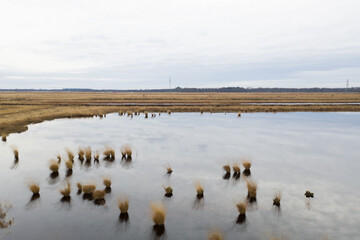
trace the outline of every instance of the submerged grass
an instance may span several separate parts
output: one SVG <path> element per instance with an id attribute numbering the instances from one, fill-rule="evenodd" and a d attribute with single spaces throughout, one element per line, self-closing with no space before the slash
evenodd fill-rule
<path id="1" fill-rule="evenodd" d="M 151 203 L 150 208 L 151 206 L 151 212 L 152 220 L 154 223 L 154 225 L 159 226 L 164 225 L 166 216 L 166 211 L 165 207 L 161 204 L 159 204 Z"/>

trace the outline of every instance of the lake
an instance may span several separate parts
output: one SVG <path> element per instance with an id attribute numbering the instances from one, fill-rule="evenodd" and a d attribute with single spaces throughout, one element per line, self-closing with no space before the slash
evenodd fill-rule
<path id="1" fill-rule="evenodd" d="M 210 230 L 217 227 L 227 239 L 237 239 L 260 240 L 273 238 L 306 240 L 323 239 L 360 239 L 360 211 L 358 205 L 360 197 L 360 113 L 310 113 L 250 113 L 241 115 L 218 113 L 172 113 L 145 119 L 143 115 L 131 117 L 110 114 L 103 118 L 61 119 L 30 125 L 28 131 L 18 134 L 11 134 L 5 142 L 0 142 L 0 201 L 13 203 L 13 207 L 8 213 L 8 217 L 14 219 L 15 223 L 7 229 L 0 229 L 0 236 L 4 239 L 89 239 L 206 239 Z M 100 160 L 99 164 L 83 165 L 76 157 L 72 175 L 66 178 L 64 162 L 66 156 L 65 147 L 77 152 L 80 147 L 88 147 L 102 152 L 106 146 L 112 146 L 116 151 L 116 157 L 114 162 Z M 105 196 L 106 204 L 98 206 L 76 193 L 76 183 L 96 182 L 99 189 L 103 189 L 102 178 L 105 174 L 112 177 L 112 191 Z M 257 182 L 257 201 L 249 206 L 245 219 L 239 220 L 235 204 L 247 196 L 246 178 Z M 240 178 L 224 177 L 223 164 L 240 162 L 244 159 L 252 160 L 251 175 L 247 178 L 242 173 Z M 164 233 L 154 232 L 150 209 L 150 202 L 163 203 L 167 209 Z M 128 219 L 120 218 L 116 198 L 124 194 L 129 197 L 130 203 Z M 57 178 L 51 178 L 48 162 L 59 153 L 63 157 Z M 30 201 L 32 195 L 26 184 L 30 178 L 40 184 L 40 198 Z M 120 149 L 123 144 L 130 144 L 134 153 L 131 162 L 122 161 Z M 70 179 L 72 188 L 71 201 L 63 202 L 59 191 L 64 185 Z M 204 199 L 197 199 L 194 185 L 195 180 L 204 185 Z M 281 192 L 281 208 L 274 206 L 273 199 L 276 192 Z M 11 146 L 17 146 L 19 150 L 19 162 L 15 165 Z M 171 199 L 164 196 L 164 188 L 170 184 L 174 191 Z M 304 194 L 307 189 L 314 193 L 314 198 L 307 199 Z M 170 175 L 166 174 L 166 165 L 170 164 L 174 172 Z"/>

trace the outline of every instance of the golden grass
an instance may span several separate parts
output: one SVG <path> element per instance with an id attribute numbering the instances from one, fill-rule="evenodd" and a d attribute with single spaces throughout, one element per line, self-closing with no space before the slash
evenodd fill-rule
<path id="1" fill-rule="evenodd" d="M 73 161 L 74 161 L 74 156 L 73 152 L 69 149 L 66 149 L 67 157 L 68 155 L 68 160 Z"/>
<path id="2" fill-rule="evenodd" d="M 96 189 L 96 185 L 92 184 L 86 184 L 88 185 L 84 185 L 83 184 L 82 189 L 85 194 L 92 194 Z"/>
<path id="3" fill-rule="evenodd" d="M 91 161 L 92 155 L 91 147 L 90 146 L 84 149 L 84 153 L 86 161 Z"/>
<path id="4" fill-rule="evenodd" d="M 252 162 L 249 160 L 243 160 L 242 164 L 246 171 L 247 169 L 247 171 L 250 170 L 251 166 L 252 166 Z"/>
<path id="5" fill-rule="evenodd" d="M 159 204 L 151 203 L 150 208 L 151 206 L 151 212 L 152 220 L 154 223 L 154 225 L 161 226 L 159 225 L 164 225 L 166 216 L 166 211 L 165 207 L 161 204 Z"/>
<path id="6" fill-rule="evenodd" d="M 73 162 L 70 160 L 68 160 L 66 161 L 65 162 L 66 167 L 68 170 L 72 170 L 73 166 Z"/>
<path id="7" fill-rule="evenodd" d="M 100 200 L 104 199 L 106 192 L 103 190 L 95 190 L 92 194 L 94 199 L 96 200 Z"/>
<path id="8" fill-rule="evenodd" d="M 121 148 L 121 152 L 123 157 L 130 158 L 132 157 L 132 150 L 130 145 L 126 144 L 127 145 L 123 145 Z"/>
<path id="9" fill-rule="evenodd" d="M 194 184 L 196 192 L 198 197 L 202 197 L 204 193 L 204 188 L 202 184 L 200 182 L 196 181 Z"/>
<path id="10" fill-rule="evenodd" d="M 165 112 L 169 110 L 173 112 L 255 112 L 278 112 L 301 111 L 360 111 L 360 104 L 354 105 L 305 105 L 310 102 L 315 103 L 354 102 L 360 103 L 360 93 L 107 93 L 99 92 L 95 93 L 83 92 L 2 92 L 0 96 L 0 135 L 6 135 L 26 131 L 29 124 L 60 118 L 91 117 L 116 112 L 136 111 L 143 112 L 147 111 L 154 112 Z M 252 105 L 245 105 L 249 103 L 264 103 L 274 102 L 283 103 L 299 102 L 305 104 L 292 106 L 286 105 L 268 105 L 264 106 Z M 91 104 L 105 104 L 107 103 L 131 103 L 135 105 L 131 106 L 120 106 L 88 105 Z M 161 106 L 162 103 L 175 104 L 171 106 Z M 147 103 L 147 106 L 136 105 L 138 103 L 140 104 Z M 194 104 L 192 105 L 181 105 L 183 104 Z"/>
<path id="11" fill-rule="evenodd" d="M 227 172 L 225 173 L 230 173 L 231 172 L 231 168 L 229 164 L 225 165 L 224 164 L 223 169 Z"/>
<path id="12" fill-rule="evenodd" d="M 236 204 L 236 206 L 238 211 L 240 215 L 244 215 L 246 214 L 247 206 L 247 202 L 245 201 L 243 201 Z"/>
<path id="13" fill-rule="evenodd" d="M 1 137 L 3 142 L 6 142 L 7 140 L 7 136 L 9 135 L 5 134 L 1 134 L 3 135 Z"/>
<path id="14" fill-rule="evenodd" d="M 111 159 L 115 158 L 115 151 L 112 147 L 108 146 L 106 146 L 104 151 L 103 154 L 104 154 L 106 158 Z"/>
<path id="15" fill-rule="evenodd" d="M 111 181 L 111 177 L 109 176 L 105 176 L 103 179 L 103 184 L 107 187 L 105 188 L 110 188 L 112 183 Z"/>
<path id="16" fill-rule="evenodd" d="M 70 182 L 67 182 L 64 188 L 65 189 L 61 189 L 60 192 L 64 197 L 69 197 L 71 192 L 71 187 Z"/>
<path id="17" fill-rule="evenodd" d="M 32 182 L 28 184 L 28 187 L 30 191 L 34 194 L 39 194 L 40 190 L 40 189 L 39 185 L 33 182 Z"/>
<path id="18" fill-rule="evenodd" d="M 59 169 L 59 164 L 56 160 L 52 159 L 49 161 L 49 168 L 53 173 L 57 173 Z"/>
<path id="19" fill-rule="evenodd" d="M 121 196 L 123 197 L 118 197 L 117 202 L 118 207 L 121 213 L 123 214 L 128 212 L 129 206 L 129 200 L 127 196 Z"/>
<path id="20" fill-rule="evenodd" d="M 80 160 L 84 160 L 84 154 L 85 152 L 83 148 L 79 148 L 78 153 L 78 159 Z"/>
<path id="21" fill-rule="evenodd" d="M 248 198 L 252 199 L 256 199 L 257 191 L 257 185 L 254 181 L 250 180 L 247 180 L 246 184 L 247 183 L 248 194 Z"/>
<path id="22" fill-rule="evenodd" d="M 237 163 L 233 163 L 233 167 L 232 165 L 234 173 L 240 173 L 241 169 L 240 170 L 240 165 Z"/>
<path id="23" fill-rule="evenodd" d="M 273 200 L 273 205 L 280 206 L 281 198 L 281 193 L 278 192 L 277 194 L 276 192 Z"/>
<path id="24" fill-rule="evenodd" d="M 212 230 L 211 230 L 208 237 L 209 240 L 223 240 L 226 238 L 224 238 L 222 233 L 216 228 Z"/>
<path id="25" fill-rule="evenodd" d="M 166 193 L 167 195 L 168 193 L 168 195 L 173 193 L 173 190 L 171 186 L 167 186 L 169 187 L 164 187 L 164 189 Z"/>

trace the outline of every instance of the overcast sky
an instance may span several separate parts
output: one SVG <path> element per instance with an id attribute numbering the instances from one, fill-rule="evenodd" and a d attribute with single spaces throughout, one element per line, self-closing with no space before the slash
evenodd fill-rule
<path id="1" fill-rule="evenodd" d="M 229 86 L 252 87 L 345 87 L 348 78 L 351 86 L 360 86 L 360 0 L 175 0 L 11 0 L 0 0 L 0 88 L 70 88 L 123 89 L 168 88 L 170 74 L 172 79 L 172 87 L 225 87 Z"/>

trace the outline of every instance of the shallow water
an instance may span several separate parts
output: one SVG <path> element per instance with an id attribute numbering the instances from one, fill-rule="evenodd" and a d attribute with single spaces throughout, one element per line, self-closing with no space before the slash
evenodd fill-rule
<path id="1" fill-rule="evenodd" d="M 10 135 L 6 143 L 0 142 L 0 201 L 10 201 L 14 206 L 8 215 L 16 221 L 7 231 L 1 230 L 2 239 L 156 239 L 150 214 L 150 202 L 163 202 L 167 208 L 165 231 L 161 238 L 170 239 L 206 239 L 210 229 L 216 227 L 225 233 L 226 239 L 268 239 L 272 237 L 283 237 L 287 239 L 322 239 L 323 235 L 334 239 L 360 239 L 358 198 L 360 198 L 359 174 L 360 113 L 270 113 L 242 114 L 241 119 L 235 114 L 174 113 L 170 115 L 164 114 L 153 119 L 146 119 L 142 116 L 127 117 L 110 114 L 105 118 L 71 119 L 62 119 L 31 125 L 27 132 Z M 103 150 L 106 145 L 116 148 L 116 159 L 112 164 L 101 159 L 99 165 L 81 166 L 77 158 L 71 179 L 73 189 L 70 202 L 61 202 L 59 190 L 65 184 L 65 168 L 62 160 L 58 178 L 51 180 L 47 162 L 59 152 L 65 159 L 65 147 L 75 150 L 80 146 L 91 146 L 93 150 Z M 247 196 L 245 177 L 224 179 L 222 165 L 240 160 L 245 157 L 253 161 L 251 177 L 258 185 L 257 201 L 249 210 L 245 221 L 241 224 L 236 223 L 238 216 L 235 203 Z M 106 195 L 106 204 L 101 207 L 76 194 L 76 182 L 96 181 L 102 189 L 101 177 L 105 175 L 110 175 L 113 183 L 111 193 Z M 116 200 L 121 193 L 130 197 L 129 221 L 120 220 Z M 131 164 L 127 165 L 121 160 L 120 147 L 128 143 L 134 148 L 134 154 Z M 40 198 L 30 202 L 31 194 L 26 184 L 30 178 L 40 183 Z M 194 186 L 195 179 L 203 183 L 205 196 L 202 201 L 197 201 Z M 12 145 L 19 146 L 20 158 L 18 165 L 13 166 Z M 281 209 L 271 205 L 274 194 L 280 191 L 282 195 Z M 170 183 L 174 190 L 173 198 L 165 198 L 163 187 Z M 304 197 L 305 190 L 315 192 L 315 198 L 309 200 Z M 165 167 L 169 163 L 174 171 L 171 176 L 167 176 Z"/>

